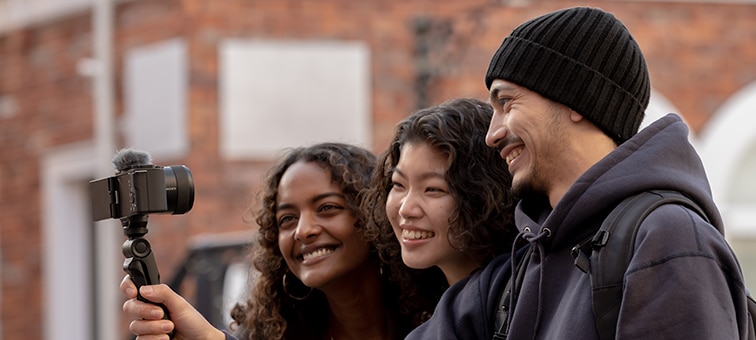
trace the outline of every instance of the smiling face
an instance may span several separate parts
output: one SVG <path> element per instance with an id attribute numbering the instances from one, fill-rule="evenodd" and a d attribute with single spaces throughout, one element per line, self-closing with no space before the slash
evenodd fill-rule
<path id="1" fill-rule="evenodd" d="M 445 176 L 447 165 L 447 159 L 444 155 L 433 150 L 424 141 L 402 145 L 400 157 L 391 178 L 393 184 L 386 201 L 386 212 L 395 234 L 400 243 L 402 259 L 408 267 L 419 269 L 437 266 L 444 272 L 450 284 L 471 273 L 478 265 L 462 252 L 452 247 L 448 241 L 449 219 L 457 202 L 450 192 Z"/>
<path id="2" fill-rule="evenodd" d="M 490 88 L 490 102 L 495 111 L 485 140 L 489 146 L 499 148 L 501 157 L 506 160 L 509 170 L 513 177 L 512 188 L 518 194 L 528 193 L 549 194 L 556 182 L 560 180 L 562 165 L 569 154 L 566 135 L 568 126 L 564 121 L 562 110 L 570 110 L 559 104 L 549 100 L 532 91 L 513 83 L 498 79 L 493 81 Z"/>
<path id="3" fill-rule="evenodd" d="M 291 165 L 283 175 L 279 184 L 276 206 L 276 219 L 279 230 L 278 238 L 279 248 L 289 269 L 307 286 L 320 289 L 335 281 L 347 279 L 350 274 L 357 270 L 370 268 L 369 253 L 369 246 L 355 226 L 357 219 L 347 207 L 346 198 L 338 184 L 333 182 L 330 171 L 313 162 L 300 161 Z"/>

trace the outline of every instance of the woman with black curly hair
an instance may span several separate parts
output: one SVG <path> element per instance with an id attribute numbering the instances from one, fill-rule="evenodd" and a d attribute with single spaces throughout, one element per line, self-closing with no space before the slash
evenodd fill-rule
<path id="1" fill-rule="evenodd" d="M 432 310 L 432 302 L 424 302 L 425 295 L 408 292 L 407 304 L 416 308 L 399 308 L 399 285 L 388 280 L 388 276 L 407 276 L 393 271 L 406 271 L 406 267 L 382 267 L 375 248 L 363 235 L 366 216 L 360 208 L 360 193 L 368 188 L 371 173 L 376 165 L 375 156 L 363 148 L 337 143 L 326 143 L 292 150 L 283 160 L 271 169 L 265 183 L 259 208 L 251 211 L 259 227 L 252 256 L 257 273 L 247 299 L 233 308 L 232 314 L 239 336 L 246 339 L 402 339 L 422 318 Z M 231 335 L 215 329 L 182 298 L 163 285 L 143 287 L 140 292 L 148 300 L 164 304 L 170 312 L 171 320 L 161 320 L 161 308 L 135 300 L 134 284 L 125 278 L 121 288 L 130 299 L 123 306 L 127 314 L 135 318 L 129 329 L 142 338 L 159 339 L 153 336 L 173 330 L 177 339 L 234 339 Z"/>
<path id="2" fill-rule="evenodd" d="M 484 267 L 498 255 L 497 261 L 506 261 L 516 234 L 513 217 L 515 199 L 510 191 L 511 179 L 505 160 L 499 156 L 498 151 L 486 146 L 485 137 L 492 114 L 491 105 L 475 99 L 455 99 L 436 106 L 420 110 L 398 124 L 387 151 L 380 157 L 371 187 L 363 201 L 364 209 L 370 213 L 366 234 L 378 248 L 381 259 L 394 269 L 399 269 L 405 266 L 426 271 L 436 268 L 442 272 L 448 284 L 457 289 L 466 284 L 470 274 Z M 415 283 L 423 289 L 436 289 L 438 282 L 427 281 Z M 418 281 L 406 275 L 395 279 L 408 284 Z M 452 313 L 455 307 L 444 305 L 442 313 Z M 471 299 L 469 308 L 482 302 Z M 470 334 L 459 334 L 464 338 L 476 338 Z M 403 270 L 393 270 L 398 275 L 406 274 Z"/>

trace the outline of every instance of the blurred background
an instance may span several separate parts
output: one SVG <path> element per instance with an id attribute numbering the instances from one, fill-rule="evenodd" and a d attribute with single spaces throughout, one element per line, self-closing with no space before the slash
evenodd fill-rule
<path id="1" fill-rule="evenodd" d="M 238 295 L 246 274 L 246 247 L 255 226 L 242 220 L 245 209 L 253 203 L 268 166 L 285 148 L 325 141 L 345 141 L 382 152 L 396 123 L 416 109 L 461 96 L 487 99 L 483 78 L 489 59 L 504 37 L 522 21 L 559 8 L 584 5 L 600 7 L 615 14 L 632 32 L 649 62 L 653 93 L 645 124 L 671 111 L 681 114 L 690 126 L 690 137 L 706 165 L 715 199 L 724 215 L 727 237 L 740 258 L 750 288 L 756 285 L 756 0 L 639 1 L 483 0 L 0 0 L 0 339 L 128 339 L 127 321 L 121 314 L 122 297 L 117 287 L 123 275 L 121 245 L 126 239 L 117 220 L 92 223 L 88 181 L 115 174 L 111 161 L 117 149 L 129 147 L 150 152 L 154 165 L 186 164 L 195 176 L 195 207 L 184 215 L 150 215 L 147 238 L 152 244 L 163 281 L 172 284 L 221 328 L 229 321 L 221 316 Z"/>

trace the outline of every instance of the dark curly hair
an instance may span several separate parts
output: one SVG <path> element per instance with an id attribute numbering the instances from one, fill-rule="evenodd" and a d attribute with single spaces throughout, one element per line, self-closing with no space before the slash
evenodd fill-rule
<path id="1" fill-rule="evenodd" d="M 400 246 L 386 214 L 386 200 L 392 185 L 392 174 L 399 160 L 402 146 L 412 143 L 426 143 L 434 150 L 446 156 L 448 167 L 444 177 L 457 204 L 450 216 L 448 238 L 451 246 L 465 253 L 482 267 L 497 255 L 510 251 L 516 232 L 513 217 L 513 212 L 516 199 L 510 190 L 511 178 L 505 160 L 501 158 L 497 151 L 485 145 L 485 135 L 493 113 L 492 108 L 487 103 L 474 99 L 455 99 L 430 108 L 419 110 L 398 124 L 389 146 L 380 158 L 372 179 L 371 189 L 364 196 L 363 209 L 369 213 L 365 234 L 377 247 L 381 260 L 395 268 L 403 267 Z M 424 289 L 435 287 L 438 283 L 417 283 Z M 395 278 L 401 281 L 415 281 L 411 276 Z"/>
<path id="2" fill-rule="evenodd" d="M 288 268 L 278 245 L 278 226 L 276 218 L 277 197 L 280 180 L 289 167 L 296 162 L 315 162 L 330 171 L 333 183 L 338 183 L 346 199 L 347 206 L 357 219 L 355 227 L 362 230 L 366 223 L 366 216 L 361 209 L 361 193 L 367 189 L 370 182 L 370 177 L 376 165 L 376 157 L 369 151 L 359 147 L 338 143 L 322 143 L 311 146 L 296 148 L 290 151 L 282 161 L 269 170 L 260 198 L 261 204 L 250 207 L 245 220 L 255 219 L 259 227 L 252 253 L 252 259 L 256 272 L 250 273 L 254 283 L 245 302 L 237 304 L 231 312 L 235 327 L 239 329 L 242 336 L 251 339 L 321 339 L 326 329 L 329 306 L 323 293 L 315 289 L 305 300 L 295 300 L 283 290 L 283 277 Z M 396 284 L 386 279 L 392 273 L 389 268 L 383 272 L 383 295 L 396 304 L 398 300 L 399 289 Z M 415 326 L 409 322 L 410 316 L 398 318 L 401 335 L 405 334 Z M 375 248 L 371 245 L 373 255 L 378 262 Z M 386 308 L 399 308 L 388 303 Z"/>

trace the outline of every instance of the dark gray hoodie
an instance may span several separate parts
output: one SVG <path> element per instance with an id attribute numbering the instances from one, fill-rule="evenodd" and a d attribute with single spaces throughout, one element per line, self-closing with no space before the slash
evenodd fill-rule
<path id="1" fill-rule="evenodd" d="M 601 223 L 612 208 L 625 198 L 643 191 L 655 189 L 671 189 L 687 194 L 703 208 L 713 223 L 709 224 L 693 212 L 677 205 L 668 205 L 655 209 L 641 224 L 635 244 L 635 252 L 624 278 L 624 294 L 617 327 L 617 339 L 745 339 L 748 322 L 745 291 L 742 274 L 736 258 L 723 236 L 722 219 L 712 199 L 709 184 L 700 158 L 687 140 L 688 128 L 677 115 L 667 115 L 640 132 L 581 175 L 552 210 L 545 199 L 523 199 L 517 208 L 515 218 L 523 239 L 529 242 L 535 253 L 524 261 L 528 261 L 521 292 L 515 306 L 509 335 L 511 339 L 598 339 L 591 303 L 591 288 L 589 276 L 575 267 L 570 249 L 597 231 Z"/>
<path id="2" fill-rule="evenodd" d="M 510 267 L 522 261 L 528 261 L 519 299 L 515 302 L 509 336 L 511 340 L 542 339 L 590 340 L 599 338 L 592 310 L 590 277 L 575 266 L 569 250 L 596 232 L 612 208 L 625 198 L 643 191 L 655 189 L 670 189 L 682 192 L 693 198 L 705 211 L 712 223 L 708 224 L 693 212 L 676 205 L 665 205 L 652 212 L 642 224 L 637 235 L 634 256 L 625 275 L 624 295 L 618 322 L 617 339 L 746 339 L 748 325 L 745 288 L 741 271 L 735 256 L 722 235 L 722 219 L 714 203 L 702 163 L 687 139 L 689 129 L 677 115 L 667 115 L 625 142 L 579 177 L 552 211 L 545 197 L 524 198 L 517 207 L 515 216 L 521 239 L 517 243 L 533 248 L 533 256 L 511 262 L 507 255 L 492 262 L 484 269 L 452 287 L 444 294 L 432 318 L 409 335 L 408 339 L 491 339 L 492 331 L 493 319 L 503 283 L 511 274 Z"/>

